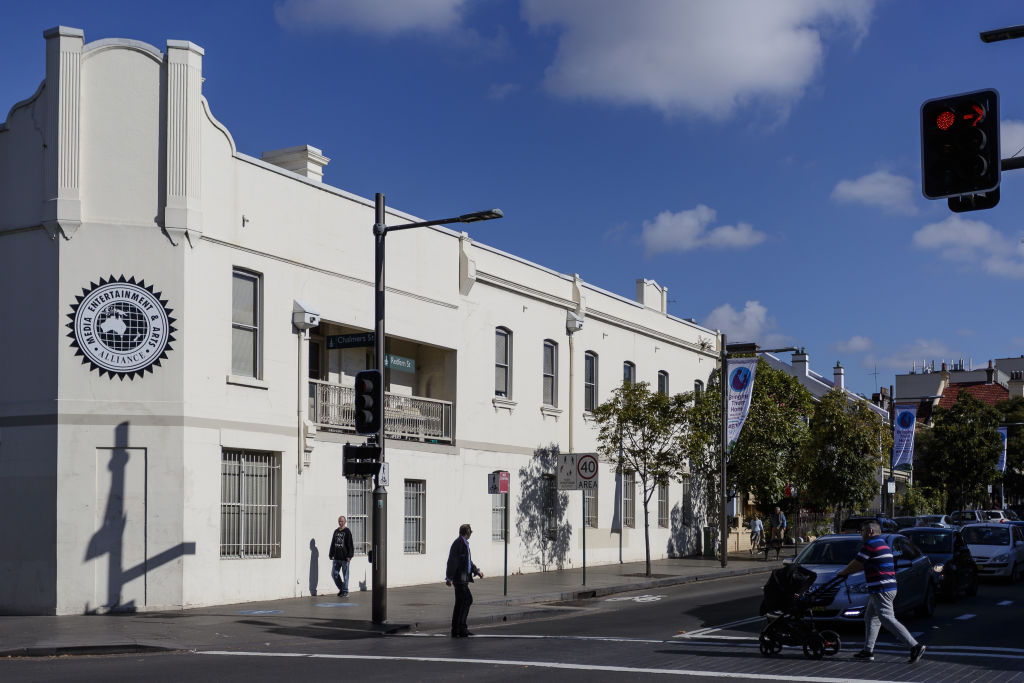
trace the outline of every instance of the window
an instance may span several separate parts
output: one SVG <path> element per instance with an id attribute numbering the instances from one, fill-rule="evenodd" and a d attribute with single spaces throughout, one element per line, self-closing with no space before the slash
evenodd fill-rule
<path id="1" fill-rule="evenodd" d="M 543 474 L 543 520 L 545 536 L 549 539 L 553 540 L 557 538 L 558 528 L 558 497 L 557 480 L 554 474 Z"/>
<path id="2" fill-rule="evenodd" d="M 627 384 L 634 384 L 636 377 L 636 369 L 635 364 L 627 360 L 623 365 L 623 382 Z"/>
<path id="3" fill-rule="evenodd" d="M 405 554 L 425 554 L 425 480 L 405 480 L 404 550 Z"/>
<path id="4" fill-rule="evenodd" d="M 630 528 L 635 528 L 635 489 L 636 485 L 634 472 L 623 473 L 622 479 L 623 481 L 623 525 Z"/>
<path id="5" fill-rule="evenodd" d="M 682 484 L 682 494 L 680 508 L 682 525 L 689 526 L 692 520 L 691 512 L 692 514 L 693 505 L 691 487 L 691 479 L 688 477 L 683 479 Z"/>
<path id="6" fill-rule="evenodd" d="M 668 483 L 658 483 L 658 526 L 662 528 L 668 528 L 669 524 L 669 504 L 668 500 L 669 494 L 669 488 Z"/>
<path id="7" fill-rule="evenodd" d="M 592 528 L 597 528 L 598 506 L 597 489 L 584 489 L 583 497 L 584 511 L 584 521 L 586 526 Z"/>
<path id="8" fill-rule="evenodd" d="M 584 379 L 584 409 L 588 412 L 593 412 L 597 405 L 597 394 L 598 360 L 597 354 L 590 352 L 585 352 Z"/>
<path id="9" fill-rule="evenodd" d="M 658 392 L 665 395 L 669 395 L 669 373 L 666 371 L 658 371 Z"/>
<path id="10" fill-rule="evenodd" d="M 491 494 L 492 504 L 492 541 L 505 541 L 505 494 L 497 493 L 499 494 Z"/>
<path id="11" fill-rule="evenodd" d="M 694 398 L 695 402 L 700 402 L 703 396 L 704 390 L 704 383 L 700 380 L 694 380 Z"/>
<path id="12" fill-rule="evenodd" d="M 281 494 L 280 484 L 281 468 L 279 455 L 275 453 L 224 449 L 222 453 L 220 553 L 221 558 L 280 558 L 280 516 Z"/>
<path id="13" fill-rule="evenodd" d="M 495 332 L 495 396 L 511 399 L 512 346 L 512 333 L 508 329 L 499 327 Z"/>
<path id="14" fill-rule="evenodd" d="M 261 277 L 257 274 L 234 268 L 232 286 L 232 345 L 231 374 L 246 377 L 259 378 L 261 370 L 260 363 L 260 349 Z"/>
<path id="15" fill-rule="evenodd" d="M 557 353 L 558 345 L 554 342 L 550 340 L 545 340 L 543 346 L 543 370 L 542 374 L 543 390 L 543 401 L 544 405 L 557 407 Z"/>
<path id="16" fill-rule="evenodd" d="M 372 479 L 368 477 L 347 479 L 347 526 L 352 532 L 354 547 L 355 555 L 365 555 L 370 547 L 370 537 L 368 525 L 370 507 L 372 502 Z"/>

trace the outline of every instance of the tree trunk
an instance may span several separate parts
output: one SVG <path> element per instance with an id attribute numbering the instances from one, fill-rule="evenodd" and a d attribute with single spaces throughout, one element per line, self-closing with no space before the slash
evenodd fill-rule
<path id="1" fill-rule="evenodd" d="M 649 529 L 649 501 L 645 495 L 644 506 L 644 511 L 645 549 L 646 566 L 645 575 L 647 577 L 652 577 Z"/>

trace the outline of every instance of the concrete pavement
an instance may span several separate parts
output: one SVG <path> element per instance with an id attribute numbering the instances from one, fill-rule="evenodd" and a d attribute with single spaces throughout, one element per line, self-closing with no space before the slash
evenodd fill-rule
<path id="1" fill-rule="evenodd" d="M 387 623 L 378 625 L 371 623 L 371 592 L 352 592 L 348 598 L 338 597 L 334 591 L 315 596 L 180 610 L 92 615 L 0 617 L 0 656 L 40 656 L 210 649 L 226 650 L 275 651 L 307 647 L 312 639 L 357 639 L 403 630 L 449 630 L 453 599 L 452 589 L 440 582 L 387 589 Z M 731 554 L 726 569 L 719 560 L 699 558 L 660 559 L 652 562 L 652 577 L 644 576 L 644 562 L 637 562 L 587 567 L 585 586 L 581 568 L 508 576 L 506 595 L 500 566 L 473 585 L 474 604 L 469 618 L 470 626 L 556 614 L 565 608 L 552 603 L 756 573 L 765 573 L 782 565 L 780 560 L 754 557 L 743 551 Z M 783 557 L 793 555 L 792 547 L 783 550 Z"/>

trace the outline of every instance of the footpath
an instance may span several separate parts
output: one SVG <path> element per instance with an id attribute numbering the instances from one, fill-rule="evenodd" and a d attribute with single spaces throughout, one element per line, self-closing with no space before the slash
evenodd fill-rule
<path id="1" fill-rule="evenodd" d="M 298 639 L 354 639 L 407 630 L 449 630 L 454 592 L 440 580 L 435 583 L 387 588 L 386 624 L 373 624 L 371 592 L 353 591 L 344 599 L 325 586 L 314 596 L 187 609 L 94 615 L 38 616 L 0 616 L 0 657 L 81 655 L 213 649 L 275 651 L 296 646 Z M 471 627 L 554 615 L 564 609 L 559 603 L 634 591 L 651 591 L 668 586 L 753 574 L 766 574 L 783 563 L 772 555 L 771 560 L 742 551 L 730 553 L 725 569 L 717 559 L 695 558 L 660 559 L 652 562 L 652 577 L 645 577 L 643 561 L 587 567 L 584 586 L 582 568 L 512 575 L 507 578 L 507 595 L 500 566 L 472 585 L 474 600 L 469 621 Z M 793 546 L 783 549 L 782 558 L 793 555 Z"/>

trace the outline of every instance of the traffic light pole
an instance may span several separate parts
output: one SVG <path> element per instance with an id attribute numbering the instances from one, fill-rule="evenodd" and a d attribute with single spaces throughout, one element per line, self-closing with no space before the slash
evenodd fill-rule
<path id="1" fill-rule="evenodd" d="M 382 373 L 377 399 L 381 417 L 376 439 L 380 450 L 380 463 L 385 462 L 385 434 L 386 412 L 384 375 L 385 371 L 385 238 L 387 230 L 385 224 L 385 196 L 378 192 L 375 196 L 375 222 L 373 228 L 375 243 L 375 333 L 374 347 L 376 368 Z M 387 620 L 387 491 L 381 483 L 381 473 L 375 476 L 375 487 L 373 492 L 372 537 L 371 545 L 372 555 L 372 623 L 381 624 Z"/>
<path id="2" fill-rule="evenodd" d="M 721 336 L 721 373 L 720 377 L 721 399 L 721 482 L 720 525 L 719 538 L 721 557 L 721 566 L 725 568 L 728 562 L 727 543 L 728 533 L 727 510 L 728 497 L 727 478 L 728 446 L 728 364 L 727 335 L 723 332 Z"/>

